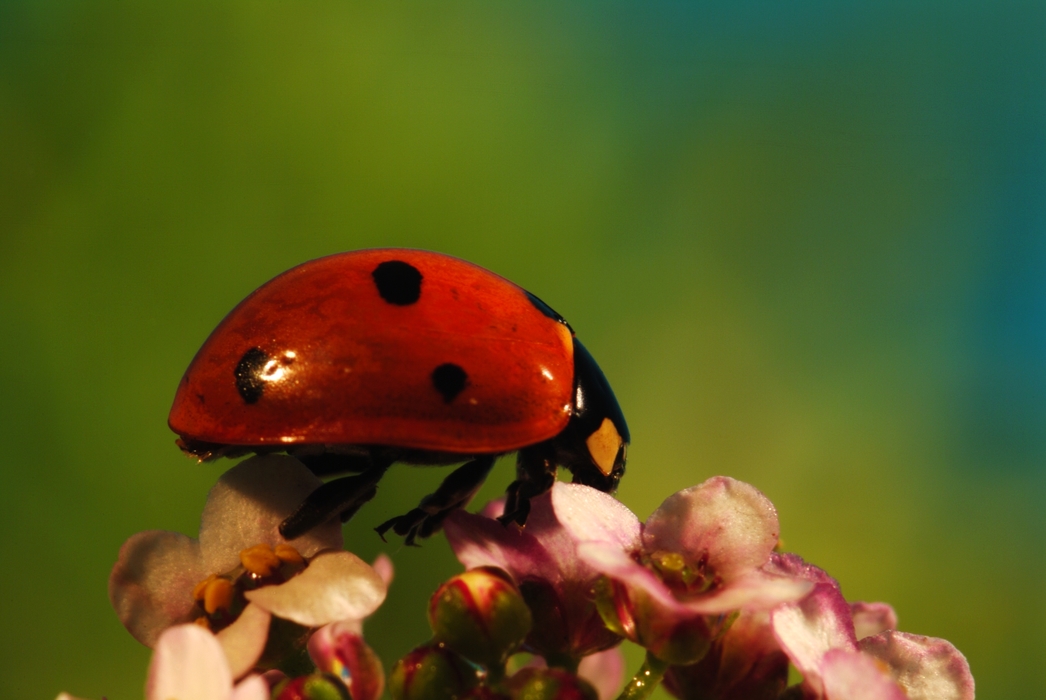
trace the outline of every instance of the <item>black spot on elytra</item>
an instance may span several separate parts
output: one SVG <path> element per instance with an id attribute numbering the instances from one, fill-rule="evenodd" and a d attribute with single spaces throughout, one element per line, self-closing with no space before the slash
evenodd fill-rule
<path id="1" fill-rule="evenodd" d="M 417 269 L 408 263 L 397 260 L 391 260 L 379 264 L 372 273 L 373 278 L 380 295 L 386 302 L 397 305 L 409 305 L 414 303 L 419 299 L 423 277 Z"/>
<path id="2" fill-rule="evenodd" d="M 446 403 L 450 403 L 465 388 L 467 381 L 467 373 L 459 366 L 452 363 L 446 363 L 439 366 L 433 371 L 431 376 L 433 384 L 443 397 Z"/>
<path id="3" fill-rule="evenodd" d="M 268 355 L 259 348 L 255 347 L 250 349 L 242 356 L 235 370 L 235 375 L 237 390 L 246 404 L 254 404 L 263 396 L 264 382 L 260 376 L 270 359 Z"/>
<path id="4" fill-rule="evenodd" d="M 524 290 L 528 299 L 532 304 L 536 308 L 544 315 L 566 326 L 573 333 L 574 331 L 568 322 L 557 312 L 535 295 L 529 292 Z"/>

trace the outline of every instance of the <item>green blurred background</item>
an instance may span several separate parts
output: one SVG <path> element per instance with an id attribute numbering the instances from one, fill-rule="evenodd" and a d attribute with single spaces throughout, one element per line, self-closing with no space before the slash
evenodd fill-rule
<path id="1" fill-rule="evenodd" d="M 644 519 L 668 494 L 719 473 L 757 484 L 779 507 L 785 545 L 838 577 L 848 598 L 891 601 L 905 630 L 951 639 L 968 657 L 983 698 L 1046 698 L 1046 7 L 1042 2 L 621 4 L 263 3 L 6 2 L 0 5 L 0 516 L 7 573 L 0 577 L 0 697 L 50 699 L 61 689 L 86 698 L 139 698 L 149 654 L 121 628 L 106 599 L 106 576 L 126 536 L 157 527 L 195 534 L 205 494 L 223 467 L 193 464 L 175 448 L 165 417 L 182 371 L 215 324 L 249 291 L 289 266 L 332 252 L 371 246 L 411 246 L 443 251 L 479 263 L 525 286 L 569 318 L 610 379 L 631 425 L 634 447 L 619 497 Z M 416 549 L 381 543 L 370 527 L 408 509 L 446 473 L 399 468 L 346 531 L 348 546 L 367 558 L 387 550 L 399 569 L 388 603 L 368 624 L 368 636 L 387 664 L 426 638 L 425 599 L 457 566 L 441 536 Z M 501 463 L 481 499 L 496 495 L 511 480 L 511 464 Z"/>

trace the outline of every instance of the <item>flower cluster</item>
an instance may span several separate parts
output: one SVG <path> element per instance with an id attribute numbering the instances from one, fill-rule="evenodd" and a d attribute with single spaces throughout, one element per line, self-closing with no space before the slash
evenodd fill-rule
<path id="1" fill-rule="evenodd" d="M 480 514 L 455 511 L 443 523 L 449 543 L 465 570 L 436 589 L 427 608 L 432 637 L 405 655 L 390 669 L 387 686 L 394 700 L 572 700 L 637 700 L 648 696 L 661 681 L 670 693 L 685 700 L 972 700 L 975 686 L 964 656 L 947 641 L 897 631 L 897 615 L 886 603 L 847 602 L 834 578 L 793 554 L 780 553 L 778 519 L 772 503 L 754 487 L 723 476 L 671 495 L 644 523 L 610 495 L 582 485 L 559 483 L 533 500 L 526 526 L 500 524 L 501 502 L 492 503 Z M 300 462 L 283 454 L 248 458 L 224 474 L 207 498 L 198 539 L 161 531 L 141 532 L 125 542 L 110 578 L 110 599 L 122 622 L 136 639 L 155 649 L 146 687 L 147 700 L 304 700 L 326 698 L 378 700 L 386 686 L 382 663 L 364 641 L 362 623 L 382 602 L 392 577 L 392 563 L 383 556 L 371 566 L 343 549 L 339 524 L 326 524 L 290 542 L 279 536 L 278 525 L 321 482 Z M 626 684 L 619 646 L 624 639 L 647 650 L 646 662 Z"/>
<path id="2" fill-rule="evenodd" d="M 362 620 L 380 607 L 392 576 L 391 562 L 383 556 L 373 567 L 343 549 L 340 523 L 328 523 L 290 542 L 281 537 L 277 526 L 322 482 L 299 461 L 286 455 L 264 455 L 247 459 L 226 472 L 208 494 L 198 540 L 166 531 L 148 531 L 132 536 L 121 549 L 109 581 L 110 600 L 122 623 L 137 640 L 155 649 L 147 692 L 148 699 L 240 697 L 230 683 L 174 694 L 165 690 L 182 677 L 208 673 L 219 666 L 233 679 L 263 672 L 265 698 L 272 684 L 283 698 L 308 697 L 326 685 L 351 693 L 353 700 L 376 700 L 384 689 L 384 674 L 378 657 L 362 640 Z M 258 684 L 245 681 L 240 685 L 252 689 Z"/>
<path id="3" fill-rule="evenodd" d="M 611 496 L 584 486 L 559 483 L 533 502 L 527 528 L 505 527 L 485 517 L 456 512 L 446 521 L 446 534 L 459 560 L 467 567 L 500 567 L 516 584 L 539 624 L 526 637 L 523 648 L 565 669 L 575 668 L 586 655 L 611 647 L 622 637 L 647 649 L 647 661 L 623 691 L 621 698 L 645 698 L 664 673 L 666 689 L 682 699 L 794 698 L 839 700 L 883 698 L 973 699 L 973 680 L 964 657 L 949 642 L 896 631 L 897 617 L 886 603 L 846 603 L 835 580 L 795 555 L 778 553 L 779 529 L 775 507 L 755 487 L 723 476 L 671 495 L 644 523 Z M 800 684 L 788 688 L 789 665 L 804 677 Z"/>

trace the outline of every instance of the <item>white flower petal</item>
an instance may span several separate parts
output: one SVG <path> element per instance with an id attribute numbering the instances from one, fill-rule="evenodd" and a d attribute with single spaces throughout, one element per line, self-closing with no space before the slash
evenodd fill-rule
<path id="1" fill-rule="evenodd" d="M 149 669 L 146 687 L 146 700 L 169 700 L 173 698 L 188 700 L 228 700 L 232 685 L 232 678 L 221 646 L 213 634 L 194 624 L 187 624 L 169 628 L 158 639 Z"/>
<path id="2" fill-rule="evenodd" d="M 191 593 L 194 586 L 206 576 L 202 566 L 199 542 L 178 533 L 154 530 L 135 534 L 123 544 L 109 579 L 109 593 L 110 601 L 120 620 L 136 640 L 152 648 L 163 630 L 175 624 L 186 622 L 194 603 Z"/>
<path id="3" fill-rule="evenodd" d="M 904 689 L 911 700 L 973 700 L 975 688 L 974 681 L 965 657 L 950 643 L 945 640 L 901 632 L 887 631 L 881 634 L 863 639 L 860 644 L 862 651 L 888 664 L 895 678 Z"/>
<path id="4" fill-rule="evenodd" d="M 204 559 L 203 564 L 208 572 L 226 572 L 239 565 L 239 552 L 262 542 L 272 546 L 288 542 L 278 533 L 278 527 L 322 482 L 298 460 L 287 455 L 268 454 L 255 456 L 241 462 L 225 472 L 210 492 L 201 518 L 200 541 Z M 307 558 L 324 549 L 342 548 L 341 524 L 336 517 L 289 543 Z"/>
<path id="5" fill-rule="evenodd" d="M 828 652 L 823 660 L 821 669 L 826 697 L 832 700 L 909 700 L 902 690 L 885 671 L 876 664 L 874 660 L 861 654 L 837 649 Z"/>
<path id="6" fill-rule="evenodd" d="M 771 611 L 771 624 L 774 634 L 782 648 L 810 686 L 816 690 L 821 690 L 821 661 L 825 654 L 833 648 L 855 653 L 857 649 L 849 606 L 833 583 L 816 584 L 814 591 L 798 602 L 784 604 Z"/>
<path id="7" fill-rule="evenodd" d="M 322 552 L 312 559 L 305 571 L 279 586 L 268 586 L 246 592 L 247 599 L 261 606 L 276 616 L 309 627 L 317 627 L 339 620 L 364 618 L 380 606 L 386 595 L 386 586 L 376 571 L 356 556 L 346 551 Z"/>
<path id="8" fill-rule="evenodd" d="M 238 678 L 249 672 L 259 659 L 266 645 L 271 618 L 271 614 L 256 604 L 249 603 L 233 623 L 218 633 L 217 637 L 223 649 L 233 677 Z"/>

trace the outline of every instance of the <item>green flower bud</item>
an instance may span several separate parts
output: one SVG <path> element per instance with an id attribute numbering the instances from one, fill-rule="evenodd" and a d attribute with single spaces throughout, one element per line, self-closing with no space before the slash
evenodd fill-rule
<path id="1" fill-rule="evenodd" d="M 272 695 L 273 700 L 352 700 L 348 691 L 335 675 L 327 673 L 318 673 L 283 681 L 274 688 Z"/>
<path id="2" fill-rule="evenodd" d="M 493 567 L 480 567 L 456 576 L 442 585 L 431 598 L 428 612 L 430 624 L 436 639 L 467 659 L 490 668 L 502 667 L 508 657 L 517 650 L 531 628 L 532 622 L 531 614 L 520 593 L 506 573 Z"/>
<path id="3" fill-rule="evenodd" d="M 388 688 L 394 700 L 451 700 L 464 697 L 480 682 L 480 676 L 477 668 L 451 651 L 442 644 L 433 644 L 415 648 L 395 664 L 388 679 Z"/>
<path id="4" fill-rule="evenodd" d="M 588 682 L 562 669 L 532 667 L 523 669 L 509 679 L 508 684 L 513 700 L 598 700 L 598 693 Z"/>

